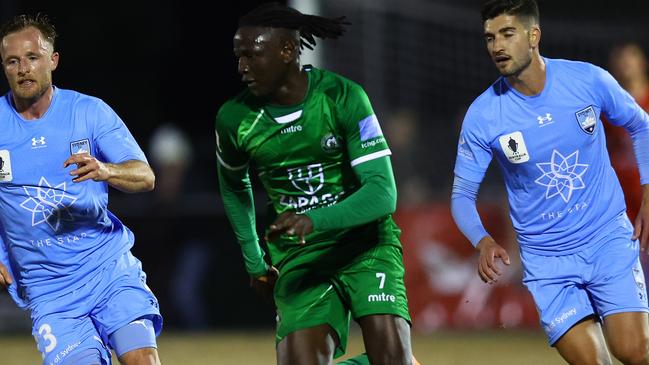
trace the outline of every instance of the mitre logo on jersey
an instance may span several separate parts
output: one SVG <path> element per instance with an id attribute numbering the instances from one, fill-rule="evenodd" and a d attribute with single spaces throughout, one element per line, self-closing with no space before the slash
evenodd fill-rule
<path id="1" fill-rule="evenodd" d="M 72 155 L 77 154 L 86 153 L 91 154 L 90 148 L 90 144 L 89 139 L 82 139 L 84 140 L 74 141 L 70 143 L 70 152 Z"/>
<path id="2" fill-rule="evenodd" d="M 499 138 L 499 141 L 503 152 L 510 162 L 516 164 L 527 162 L 530 158 L 527 149 L 526 145 L 521 132 L 517 131 L 510 134 L 504 135 Z"/>
<path id="3" fill-rule="evenodd" d="M 322 164 L 318 163 L 319 164 L 313 164 L 303 167 L 288 169 L 288 177 L 294 187 L 308 195 L 313 195 L 323 187 L 324 183 L 324 176 Z"/>
<path id="4" fill-rule="evenodd" d="M 66 182 L 61 183 L 53 187 L 44 177 L 41 177 L 38 186 L 23 186 L 24 190 L 29 197 L 20 204 L 22 208 L 32 213 L 32 227 L 46 222 L 55 233 L 59 230 L 63 221 L 71 222 L 75 220 L 69 210 L 69 209 L 78 198 L 71 196 L 66 193 Z"/>
<path id="5" fill-rule="evenodd" d="M 593 134 L 597 121 L 597 116 L 593 107 L 590 106 L 575 113 L 577 121 L 581 129 L 585 132 L 589 134 Z"/>
<path id="6" fill-rule="evenodd" d="M 282 129 L 280 132 L 282 134 L 289 134 L 297 132 L 301 132 L 303 131 L 303 127 L 299 125 L 292 125 Z"/>
<path id="7" fill-rule="evenodd" d="M 10 154 L 8 150 L 0 150 L 0 182 L 10 182 L 13 178 L 12 174 L 12 170 Z"/>
<path id="8" fill-rule="evenodd" d="M 584 189 L 586 185 L 583 180 L 582 177 L 588 168 L 588 164 L 582 164 L 578 162 L 579 154 L 578 150 L 567 156 L 562 155 L 559 151 L 553 150 L 552 156 L 550 162 L 536 164 L 543 174 L 535 180 L 535 183 L 546 187 L 546 200 L 558 195 L 567 203 L 575 190 Z"/>

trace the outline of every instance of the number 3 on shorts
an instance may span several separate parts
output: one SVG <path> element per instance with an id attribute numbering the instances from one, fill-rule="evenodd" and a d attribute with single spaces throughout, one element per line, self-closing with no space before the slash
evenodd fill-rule
<path id="1" fill-rule="evenodd" d="M 52 329 L 49 324 L 45 323 L 39 327 L 38 332 L 43 341 L 39 341 L 39 339 L 35 334 L 34 336 L 40 351 L 41 343 L 43 348 L 43 356 L 48 353 L 52 351 L 57 345 L 57 341 L 56 337 L 52 333 Z"/>
<path id="2" fill-rule="evenodd" d="M 386 276 L 386 274 L 381 272 L 377 272 L 376 275 L 376 277 L 380 279 L 379 285 L 379 289 L 383 289 L 384 287 Z"/>

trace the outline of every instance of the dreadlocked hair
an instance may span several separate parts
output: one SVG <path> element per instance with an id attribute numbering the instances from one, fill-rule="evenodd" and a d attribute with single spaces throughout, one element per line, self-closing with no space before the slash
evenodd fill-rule
<path id="1" fill-rule="evenodd" d="M 261 5 L 246 14 L 239 19 L 239 27 L 246 26 L 264 26 L 274 28 L 282 28 L 295 30 L 299 31 L 300 39 L 300 49 L 306 48 L 313 50 L 316 44 L 315 37 L 323 39 L 327 38 L 336 39 L 341 36 L 345 31 L 344 25 L 349 25 L 344 16 L 336 18 L 327 18 L 319 16 L 304 14 L 295 9 L 274 2 Z"/>

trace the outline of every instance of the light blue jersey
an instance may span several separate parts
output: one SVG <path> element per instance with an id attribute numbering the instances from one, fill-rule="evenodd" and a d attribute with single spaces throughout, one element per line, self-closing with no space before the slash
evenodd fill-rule
<path id="1" fill-rule="evenodd" d="M 542 92 L 534 96 L 525 96 L 511 87 L 505 78 L 501 77 L 473 103 L 466 114 L 460 137 L 455 172 L 456 176 L 474 183 L 480 183 L 492 159 L 495 158 L 503 173 L 509 199 L 511 217 L 522 251 L 542 255 L 571 254 L 600 239 L 619 224 L 618 217 L 626 211 L 621 188 L 608 156 L 600 114 L 604 113 L 613 124 L 625 126 L 629 123 L 648 122 L 646 114 L 606 71 L 588 63 L 544 58 L 546 66 L 546 82 Z M 642 176 L 642 184 L 649 183 L 649 176 Z"/>
<path id="2" fill-rule="evenodd" d="M 12 285 L 10 292 L 20 306 L 31 306 L 47 298 L 69 292 L 87 282 L 104 267 L 129 251 L 134 241 L 133 233 L 107 210 L 108 186 L 106 182 L 84 181 L 76 184 L 69 172 L 75 169 L 75 164 L 63 169 L 63 163 L 71 154 L 87 152 L 104 162 L 119 163 L 129 160 L 147 161 L 142 151 L 123 122 L 109 106 L 99 99 L 68 90 L 54 88 L 53 99 L 46 114 L 37 120 L 25 120 L 15 110 L 10 92 L 0 99 L 0 116 L 2 128 L 0 135 L 0 236 L 2 240 L 0 259 L 9 260 L 17 285 Z"/>

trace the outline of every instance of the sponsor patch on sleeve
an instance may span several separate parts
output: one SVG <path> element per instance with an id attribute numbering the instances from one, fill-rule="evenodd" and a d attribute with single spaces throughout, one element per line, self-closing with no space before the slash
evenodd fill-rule
<path id="1" fill-rule="evenodd" d="M 467 144 L 463 135 L 461 135 L 459 139 L 458 146 L 458 156 L 463 157 L 467 159 L 472 161 L 475 160 L 475 157 L 468 144 Z"/>
<path id="2" fill-rule="evenodd" d="M 0 150 L 0 182 L 9 182 L 13 180 L 12 171 L 11 158 L 10 154 L 8 150 Z"/>
<path id="3" fill-rule="evenodd" d="M 508 159 L 510 163 L 516 164 L 523 163 L 529 161 L 530 157 L 527 150 L 524 138 L 520 131 L 517 131 L 506 135 L 500 136 L 499 141 L 504 154 Z"/>
<path id="4" fill-rule="evenodd" d="M 359 122 L 360 138 L 361 142 L 370 140 L 371 139 L 382 136 L 383 134 L 379 124 L 378 120 L 375 115 L 370 115 Z"/>

